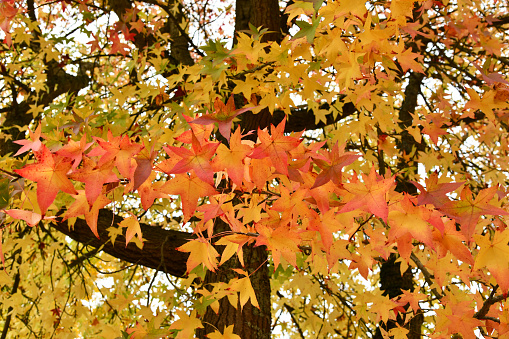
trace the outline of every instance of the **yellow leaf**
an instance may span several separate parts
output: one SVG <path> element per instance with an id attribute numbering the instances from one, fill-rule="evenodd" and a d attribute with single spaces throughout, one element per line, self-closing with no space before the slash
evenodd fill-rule
<path id="1" fill-rule="evenodd" d="M 189 252 L 190 254 L 187 263 L 187 273 L 191 272 L 197 265 L 202 264 L 210 270 L 214 272 L 217 267 L 218 263 L 217 258 L 219 255 L 215 248 L 204 238 L 197 238 L 199 239 L 194 239 L 176 249 L 182 252 Z"/>
<path id="2" fill-rule="evenodd" d="M 233 325 L 226 327 L 226 325 L 222 334 L 217 330 L 213 333 L 206 335 L 211 339 L 239 339 L 241 338 L 237 335 L 233 333 L 234 326 Z"/>
<path id="3" fill-rule="evenodd" d="M 128 244 L 134 236 L 136 233 L 140 242 L 142 242 L 142 234 L 140 225 L 137 219 L 133 214 L 132 216 L 128 218 L 123 220 L 119 225 L 121 227 L 127 227 L 126 236 L 126 247 Z"/>
<path id="4" fill-rule="evenodd" d="M 234 281 L 230 287 L 230 291 L 231 290 L 239 292 L 240 296 L 240 302 L 242 308 L 247 302 L 250 298 L 252 306 L 259 308 L 255 293 L 250 281 L 249 277 L 245 277 Z M 233 304 L 234 308 L 238 305 Z"/>

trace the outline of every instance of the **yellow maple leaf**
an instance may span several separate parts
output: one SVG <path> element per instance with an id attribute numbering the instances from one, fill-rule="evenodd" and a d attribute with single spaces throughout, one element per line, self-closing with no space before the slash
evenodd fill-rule
<path id="1" fill-rule="evenodd" d="M 248 274 L 244 271 L 240 269 L 233 269 L 240 274 L 245 275 L 245 277 L 240 279 L 235 280 L 230 286 L 229 290 L 235 291 L 239 293 L 241 308 L 246 304 L 249 299 L 253 306 L 259 308 L 259 305 L 253 288 L 250 281 Z M 233 307 L 237 307 L 236 303 L 232 303 Z M 230 298 L 230 303 L 232 300 Z"/>
<path id="2" fill-rule="evenodd" d="M 476 242 L 481 248 L 475 259 L 474 270 L 486 267 L 497 281 L 503 291 L 507 291 L 509 287 L 509 230 L 506 230 L 500 233 L 495 233 L 493 240 L 490 240 L 489 235 L 482 236 L 480 235 L 475 235 L 474 238 Z"/>
<path id="3" fill-rule="evenodd" d="M 215 248 L 204 238 L 197 238 L 199 239 L 194 239 L 179 247 L 176 249 L 182 252 L 189 252 L 190 254 L 187 263 L 187 273 L 191 272 L 196 266 L 200 264 L 204 264 L 206 268 L 214 272 L 217 267 L 218 263 L 217 258 L 219 255 Z"/>
<path id="4" fill-rule="evenodd" d="M 240 336 L 237 335 L 233 333 L 234 326 L 233 325 L 226 327 L 226 325 L 222 334 L 217 330 L 213 333 L 207 335 L 208 338 L 213 339 L 240 339 Z"/>

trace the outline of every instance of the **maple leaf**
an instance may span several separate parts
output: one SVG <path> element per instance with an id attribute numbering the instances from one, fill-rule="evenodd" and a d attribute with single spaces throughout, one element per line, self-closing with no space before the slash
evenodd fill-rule
<path id="1" fill-rule="evenodd" d="M 474 237 L 476 242 L 479 246 L 481 248 L 475 259 L 474 269 L 478 269 L 484 267 L 488 269 L 502 289 L 503 293 L 508 293 L 509 289 L 509 230 L 503 230 L 505 231 L 496 233 L 491 241 L 489 235 L 475 235 Z"/>
<path id="2" fill-rule="evenodd" d="M 212 125 L 188 124 L 192 128 L 186 131 L 174 139 L 184 143 L 191 144 L 192 142 L 193 134 L 200 142 L 204 142 L 208 141 L 212 131 L 215 127 Z M 185 114 L 181 114 L 189 124 L 193 119 Z"/>
<path id="3" fill-rule="evenodd" d="M 240 296 L 239 300 L 241 307 L 242 309 L 246 303 L 250 300 L 252 305 L 257 308 L 260 308 L 256 298 L 255 292 L 253 288 L 247 272 L 240 269 L 232 269 L 236 272 L 245 276 L 245 277 L 233 281 L 233 282 L 230 286 L 230 290 L 238 292 Z M 237 307 L 236 303 L 231 306 Z"/>
<path id="4" fill-rule="evenodd" d="M 461 232 L 456 231 L 456 226 L 454 220 L 449 219 L 444 225 L 444 229 L 441 231 L 437 230 L 433 231 L 433 237 L 434 241 L 437 245 L 437 252 L 440 258 L 444 257 L 447 251 L 451 252 L 456 258 L 466 263 L 473 264 L 474 260 L 470 251 L 464 244 L 467 240 L 465 236 Z"/>
<path id="5" fill-rule="evenodd" d="M 189 257 L 187 261 L 187 273 L 191 272 L 194 268 L 200 264 L 202 264 L 209 270 L 214 272 L 216 269 L 218 264 L 217 257 L 219 257 L 219 254 L 211 243 L 201 236 L 196 239 L 192 239 L 185 244 L 177 248 L 178 251 L 185 252 L 189 252 Z"/>
<path id="6" fill-rule="evenodd" d="M 129 45 L 124 43 L 121 43 L 117 32 L 110 30 L 109 38 L 112 43 L 113 41 L 113 43 L 109 52 L 110 56 L 111 55 L 119 53 L 123 55 L 124 56 L 126 56 L 130 49 L 131 49 Z"/>
<path id="7" fill-rule="evenodd" d="M 350 152 L 345 153 L 344 150 L 345 145 L 340 146 L 336 143 L 333 147 L 331 151 L 327 154 L 328 158 L 328 162 L 318 158 L 313 159 L 317 166 L 322 170 L 316 179 L 314 185 L 310 188 L 315 188 L 320 186 L 330 181 L 339 186 L 341 185 L 342 172 L 342 168 L 352 163 L 361 156 Z"/>
<path id="8" fill-rule="evenodd" d="M 351 211 L 358 209 L 371 213 L 381 218 L 386 222 L 388 217 L 388 208 L 386 195 L 390 190 L 394 183 L 394 176 L 386 179 L 384 179 L 377 175 L 373 166 L 369 175 L 362 174 L 365 183 L 358 182 L 356 183 L 344 183 L 344 189 L 351 193 L 353 196 L 338 213 L 342 213 Z"/>
<path id="9" fill-rule="evenodd" d="M 19 219 L 23 220 L 30 226 L 35 226 L 42 220 L 55 219 L 55 215 L 50 217 L 46 216 L 43 217 L 42 215 L 35 212 L 23 210 L 15 209 L 11 209 L 9 210 L 4 210 L 4 212 L 10 216 L 15 219 Z"/>
<path id="10" fill-rule="evenodd" d="M 268 250 L 272 251 L 272 256 L 274 264 L 274 268 L 277 269 L 280 263 L 281 256 L 296 268 L 296 253 L 301 251 L 298 247 L 300 243 L 300 238 L 296 231 L 284 226 L 279 227 L 274 230 L 261 224 L 256 224 L 255 228 L 259 235 L 256 240 L 256 246 L 266 245 Z"/>
<path id="11" fill-rule="evenodd" d="M 127 135 L 114 137 L 111 131 L 108 131 L 108 142 L 98 137 L 94 137 L 100 147 L 93 150 L 88 155 L 90 156 L 103 155 L 97 165 L 101 167 L 105 164 L 113 160 L 121 175 L 125 178 L 130 178 L 131 173 L 131 169 L 134 165 L 132 163 L 133 157 L 139 153 L 143 148 L 143 146 L 138 144 L 132 143 Z"/>
<path id="12" fill-rule="evenodd" d="M 242 143 L 240 128 L 239 126 L 232 136 L 228 147 L 222 144 L 217 148 L 216 155 L 212 162 L 212 167 L 215 171 L 219 171 L 225 169 L 232 180 L 237 186 L 242 186 L 242 182 L 244 177 L 245 167 L 244 160 L 248 154 L 253 150 L 248 144 Z"/>
<path id="13" fill-rule="evenodd" d="M 419 63 L 415 61 L 416 57 L 418 59 L 422 59 L 422 55 L 412 52 L 412 48 L 408 48 L 408 49 L 398 54 L 396 58 L 405 73 L 410 69 L 416 72 L 423 73 L 424 73 L 424 71 L 422 67 Z"/>
<path id="14" fill-rule="evenodd" d="M 157 172 L 152 172 L 148 179 L 138 188 L 138 193 L 139 193 L 143 209 L 148 210 L 152 205 L 155 199 L 162 198 L 168 198 L 168 194 L 164 193 L 162 189 L 165 184 L 163 181 L 159 181 L 153 182 L 157 176 Z"/>
<path id="15" fill-rule="evenodd" d="M 432 248 L 434 248 L 432 232 L 431 227 L 427 221 L 431 214 L 431 211 L 422 206 L 414 206 L 408 195 L 405 195 L 400 205 L 400 209 L 395 209 L 390 212 L 388 216 L 389 224 L 390 227 L 388 237 L 389 241 L 397 240 L 408 234 L 413 238 L 427 245 Z M 410 253 L 407 253 L 406 259 L 409 258 Z"/>
<path id="16" fill-rule="evenodd" d="M 99 44 L 99 41 L 98 36 L 92 33 L 92 35 L 94 39 L 91 41 L 87 42 L 88 46 L 89 44 L 91 49 L 90 51 L 90 55 L 91 54 L 96 50 L 101 50 L 101 48 Z"/>
<path id="17" fill-rule="evenodd" d="M 242 234 L 234 234 L 232 235 L 228 235 L 220 238 L 216 243 L 216 245 L 221 245 L 226 246 L 222 253 L 221 258 L 219 265 L 221 265 L 232 257 L 236 253 L 240 262 L 243 267 L 244 263 L 242 247 L 245 243 L 249 242 L 253 238 L 249 236 Z"/>
<path id="18" fill-rule="evenodd" d="M 256 159 L 261 159 L 265 157 L 269 157 L 273 165 L 280 174 L 288 175 L 288 153 L 292 150 L 298 147 L 300 143 L 300 139 L 290 136 L 285 136 L 284 133 L 286 121 L 286 117 L 277 127 L 271 124 L 271 133 L 269 134 L 267 130 L 258 130 L 258 136 L 261 143 L 253 150 L 249 157 Z"/>
<path id="19" fill-rule="evenodd" d="M 435 206 L 440 206 L 451 201 L 445 194 L 453 191 L 462 186 L 464 182 L 454 182 L 456 183 L 445 182 L 439 183 L 439 178 L 437 172 L 433 172 L 429 177 L 425 179 L 426 189 L 420 184 L 414 181 L 409 181 L 418 188 L 421 192 L 418 197 L 417 201 L 418 205 L 431 204 Z"/>
<path id="20" fill-rule="evenodd" d="M 187 172 L 192 169 L 197 176 L 202 180 L 212 185 L 213 183 L 213 177 L 214 173 L 210 161 L 219 145 L 219 143 L 204 142 L 202 145 L 193 134 L 192 139 L 192 150 L 180 147 L 169 146 L 165 147 L 167 154 L 171 152 L 181 158 L 181 159 L 168 173 L 178 174 Z"/>
<path id="21" fill-rule="evenodd" d="M 233 333 L 234 327 L 234 325 L 230 325 L 227 328 L 225 324 L 224 328 L 223 333 L 222 333 L 217 330 L 214 332 L 207 335 L 208 339 L 242 339 L 237 335 Z"/>
<path id="22" fill-rule="evenodd" d="M 442 323 L 441 326 L 437 326 L 437 330 L 441 331 L 446 329 L 448 334 L 453 334 L 457 333 L 466 339 L 478 339 L 474 332 L 477 327 L 483 326 L 483 322 L 474 318 L 474 310 L 471 305 L 472 300 L 462 301 L 451 300 L 446 303 L 446 309 L 444 310 L 437 311 L 437 317 L 447 320 Z"/>
<path id="23" fill-rule="evenodd" d="M 87 198 L 89 204 L 92 205 L 102 193 L 103 184 L 108 183 L 116 182 L 119 180 L 113 171 L 113 161 L 106 163 L 99 167 L 93 160 L 86 157 L 83 162 L 83 167 L 77 170 L 70 175 L 71 179 L 86 183 L 85 184 L 85 190 Z"/>
<path id="24" fill-rule="evenodd" d="M 68 179 L 67 174 L 72 166 L 71 160 L 57 155 L 53 155 L 43 144 L 39 151 L 35 153 L 38 162 L 27 166 L 21 169 L 14 170 L 16 173 L 30 180 L 37 182 L 37 200 L 43 216 L 47 209 L 51 204 L 60 190 L 70 194 L 76 194 L 76 190 L 70 180 Z"/>
<path id="25" fill-rule="evenodd" d="M 137 189 L 148 179 L 152 172 L 154 160 L 157 154 L 154 150 L 153 146 L 149 153 L 145 148 L 145 152 L 143 152 L 135 158 L 137 165 L 133 177 L 133 190 Z"/>
<path id="26" fill-rule="evenodd" d="M 97 223 L 99 211 L 111 202 L 106 196 L 100 195 L 94 200 L 93 204 L 90 205 L 88 201 L 84 190 L 78 190 L 76 195 L 72 195 L 75 200 L 68 208 L 64 214 L 62 220 L 64 221 L 72 217 L 84 216 L 88 226 L 97 238 L 100 238 L 97 230 Z"/>
<path id="27" fill-rule="evenodd" d="M 56 152 L 56 154 L 65 157 L 70 158 L 73 162 L 72 170 L 75 170 L 80 164 L 83 157 L 83 153 L 93 144 L 92 142 L 88 143 L 86 141 L 86 135 L 84 134 L 79 142 L 71 140 L 69 142 Z"/>
<path id="28" fill-rule="evenodd" d="M 13 141 L 15 143 L 23 146 L 13 155 L 16 156 L 22 154 L 27 151 L 32 150 L 35 152 L 39 150 L 42 144 L 40 140 L 41 132 L 41 125 L 39 124 L 34 133 L 29 128 L 28 130 L 30 137 L 31 140 L 25 140 L 25 139 Z"/>
<path id="29" fill-rule="evenodd" d="M 139 241 L 143 243 L 141 228 L 138 220 L 137 217 L 131 214 L 131 216 L 121 221 L 118 226 L 124 228 L 122 227 L 127 227 L 125 238 L 126 236 L 126 247 L 134 236 L 137 235 Z"/>
<path id="30" fill-rule="evenodd" d="M 503 209 L 490 204 L 491 199 L 493 198 L 498 188 L 496 185 L 489 188 L 481 190 L 474 199 L 470 189 L 467 185 L 463 189 L 460 195 L 461 200 L 457 201 L 450 201 L 439 208 L 447 216 L 455 219 L 461 226 L 461 231 L 465 236 L 468 242 L 470 241 L 475 233 L 478 220 L 481 215 L 508 215 L 509 213 Z"/>
<path id="31" fill-rule="evenodd" d="M 189 220 L 196 210 L 198 199 L 201 197 L 211 196 L 217 194 L 216 190 L 210 184 L 203 181 L 194 174 L 189 175 L 185 174 L 177 174 L 175 177 L 168 181 L 166 183 L 161 189 L 162 192 L 172 195 L 180 195 L 182 202 L 182 208 L 185 220 Z"/>
<path id="32" fill-rule="evenodd" d="M 12 42 L 10 33 L 9 31 L 10 23 L 17 13 L 18 9 L 14 7 L 14 0 L 4 0 L 0 2 L 0 27 L 4 32 L 6 36 L 5 40 L 8 46 L 11 46 Z"/>
<path id="33" fill-rule="evenodd" d="M 222 102 L 220 98 L 216 98 L 214 105 L 214 113 L 205 115 L 190 121 L 192 123 L 206 125 L 214 123 L 218 123 L 218 129 L 221 135 L 225 137 L 229 143 L 230 138 L 231 128 L 234 118 L 243 113 L 253 109 L 257 107 L 248 107 L 240 109 L 235 109 L 234 97 L 232 94 L 226 104 L 226 105 Z"/>
<path id="34" fill-rule="evenodd" d="M 202 220 L 204 224 L 205 223 L 210 220 L 216 217 L 216 216 L 220 216 L 224 214 L 224 211 L 222 210 L 222 206 L 225 201 L 231 198 L 231 196 L 226 194 L 221 194 L 218 196 L 213 196 L 209 197 L 209 203 L 201 205 L 196 209 L 204 213 Z"/>
<path id="35" fill-rule="evenodd" d="M 196 314 L 196 310 L 194 310 L 188 315 L 185 310 L 181 310 L 177 309 L 175 312 L 178 320 L 172 322 L 172 323 L 168 329 L 179 330 L 175 339 L 186 339 L 194 337 L 194 333 L 197 328 L 203 328 L 202 322 L 198 319 Z"/>

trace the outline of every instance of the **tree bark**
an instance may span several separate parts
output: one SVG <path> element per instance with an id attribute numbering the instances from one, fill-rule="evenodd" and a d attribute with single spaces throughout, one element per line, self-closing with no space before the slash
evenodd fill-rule
<path id="1" fill-rule="evenodd" d="M 94 235 L 87 224 L 84 219 L 77 219 L 72 230 L 66 222 L 59 221 L 51 224 L 53 229 L 57 230 L 82 244 L 98 248 L 118 259 L 152 268 L 178 277 L 184 276 L 186 272 L 186 265 L 188 253 L 175 250 L 184 244 L 190 239 L 194 238 L 193 234 L 170 230 L 165 230 L 159 227 L 144 224 L 140 224 L 144 241 L 144 245 L 142 249 L 138 248 L 133 241 L 125 246 L 125 237 L 119 235 L 113 244 L 109 236 L 108 228 L 117 226 L 123 219 L 109 210 L 101 210 L 98 219 L 97 228 L 99 239 Z"/>
<path id="2" fill-rule="evenodd" d="M 400 267 L 400 263 L 396 263 L 396 255 L 392 254 L 388 261 L 382 262 L 380 273 L 381 290 L 391 298 L 397 297 L 403 293 L 402 290 L 413 290 L 413 276 L 410 266 L 401 276 Z M 399 114 L 399 124 L 402 130 L 412 125 L 412 115 L 417 105 L 417 99 L 424 76 L 423 74 L 418 74 L 412 73 L 408 84 L 405 90 L 405 98 L 401 106 Z M 404 316 L 398 315 L 396 321 L 380 322 L 374 337 L 376 339 L 382 339 L 381 328 L 387 331 L 398 326 L 408 328 L 409 332 L 407 336 L 410 339 L 417 339 L 421 338 L 422 326 L 424 319 L 422 312 L 417 312 L 410 321 Z M 416 187 L 407 181 L 410 173 L 415 174 L 417 171 L 417 162 L 410 160 L 401 160 L 398 164 L 398 168 L 405 169 L 405 174 L 398 176 L 396 191 L 403 192 L 411 194 L 416 193 Z M 418 149 L 422 147 L 415 140 L 405 129 L 401 135 L 401 139 L 397 142 L 397 147 L 401 154 L 410 154 L 414 148 Z"/>
<path id="3" fill-rule="evenodd" d="M 265 246 L 255 247 L 251 246 L 244 246 L 243 251 L 245 267 L 241 266 L 239 261 L 235 256 L 218 268 L 217 272 L 207 272 L 204 283 L 205 287 L 211 289 L 212 285 L 221 282 L 227 283 L 238 275 L 231 269 L 237 268 L 241 268 L 246 271 L 249 275 L 251 283 L 255 291 L 259 308 L 254 307 L 249 300 L 243 307 L 239 304 L 235 307 L 231 305 L 227 297 L 225 297 L 219 301 L 220 305 L 219 312 L 216 314 L 209 306 L 203 318 L 203 322 L 204 328 L 197 331 L 197 338 L 206 338 L 206 334 L 211 333 L 218 329 L 223 332 L 224 328 L 234 324 L 234 333 L 238 335 L 242 338 L 270 338 L 271 332 L 270 280 L 267 260 L 268 256 Z M 230 231 L 230 226 L 220 219 L 216 219 L 216 223 L 215 228 L 216 232 Z"/>

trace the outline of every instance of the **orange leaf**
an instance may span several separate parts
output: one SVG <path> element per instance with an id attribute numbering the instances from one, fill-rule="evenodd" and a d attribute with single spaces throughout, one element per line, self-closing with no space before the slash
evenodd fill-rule
<path id="1" fill-rule="evenodd" d="M 37 198 L 41 212 L 44 215 L 47 209 L 51 204 L 60 190 L 72 194 L 77 194 L 77 193 L 67 175 L 72 166 L 71 160 L 57 155 L 53 155 L 43 144 L 39 152 L 35 152 L 38 162 L 15 171 L 22 176 L 38 183 L 37 190 Z"/>

